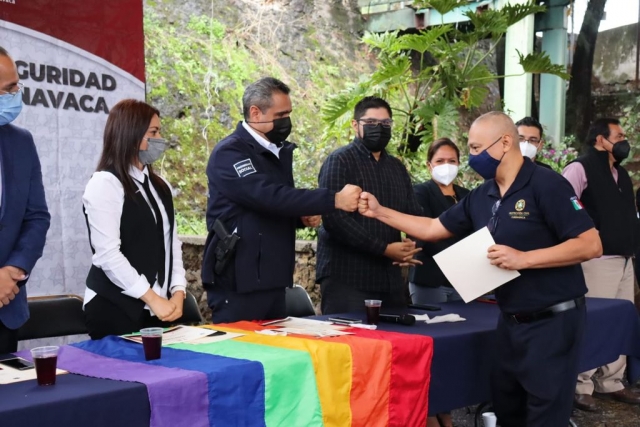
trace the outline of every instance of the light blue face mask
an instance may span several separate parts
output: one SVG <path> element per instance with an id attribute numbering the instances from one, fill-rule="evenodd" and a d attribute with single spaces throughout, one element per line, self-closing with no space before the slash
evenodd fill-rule
<path id="1" fill-rule="evenodd" d="M 15 94 L 6 94 L 0 95 L 0 126 L 8 124 L 15 120 L 21 112 L 23 103 L 22 100 L 22 91 Z"/>

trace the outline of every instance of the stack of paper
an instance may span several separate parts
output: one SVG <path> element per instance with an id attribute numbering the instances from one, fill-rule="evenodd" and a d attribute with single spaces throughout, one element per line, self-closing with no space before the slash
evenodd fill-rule
<path id="1" fill-rule="evenodd" d="M 292 317 L 288 317 L 284 319 L 263 323 L 263 325 L 273 325 L 278 327 L 278 331 L 294 334 L 305 335 L 317 337 L 327 337 L 349 335 L 353 333 L 343 331 L 348 327 L 335 325 L 331 322 L 318 320 Z"/>
<path id="2" fill-rule="evenodd" d="M 162 341 L 162 346 L 167 345 L 184 343 L 201 344 L 222 341 L 242 336 L 243 334 L 218 331 L 206 328 L 179 325 L 168 329 L 163 332 Z M 123 335 L 122 338 L 142 344 L 142 338 L 139 333 L 133 334 Z"/>

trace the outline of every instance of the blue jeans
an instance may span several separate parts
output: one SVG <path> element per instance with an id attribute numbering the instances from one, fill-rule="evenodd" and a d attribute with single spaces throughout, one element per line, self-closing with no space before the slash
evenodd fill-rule
<path id="1" fill-rule="evenodd" d="M 413 304 L 433 304 L 456 301 L 461 301 L 462 299 L 455 289 L 450 287 L 443 287 L 434 288 L 417 286 L 415 283 L 409 283 L 410 296 Z"/>

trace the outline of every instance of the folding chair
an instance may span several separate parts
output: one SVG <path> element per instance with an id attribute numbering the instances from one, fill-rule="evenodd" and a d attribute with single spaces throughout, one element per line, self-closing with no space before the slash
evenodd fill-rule
<path id="1" fill-rule="evenodd" d="M 28 297 L 28 304 L 30 312 L 30 317 L 28 321 L 18 329 L 18 340 L 23 340 L 55 337 L 80 334 L 87 334 L 87 329 L 85 323 L 83 307 L 83 299 L 76 295 L 53 295 L 49 296 L 44 296 Z"/>
<path id="2" fill-rule="evenodd" d="M 290 288 L 286 288 L 285 294 L 286 302 L 286 315 L 294 317 L 303 317 L 316 315 L 314 307 L 308 294 L 302 286 L 295 284 Z"/>

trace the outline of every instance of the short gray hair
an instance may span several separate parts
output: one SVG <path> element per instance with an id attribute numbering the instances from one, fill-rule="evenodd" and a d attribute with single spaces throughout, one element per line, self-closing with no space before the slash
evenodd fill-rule
<path id="1" fill-rule="evenodd" d="M 244 119 L 248 121 L 249 117 L 250 108 L 253 104 L 263 112 L 272 106 L 272 96 L 276 91 L 287 95 L 291 92 L 289 86 L 277 79 L 272 77 L 265 77 L 251 84 L 245 89 L 242 100 L 243 104 L 243 111 Z"/>
<path id="2" fill-rule="evenodd" d="M 1 46 L 0 47 L 0 56 L 10 57 L 10 56 L 7 50 Z"/>

